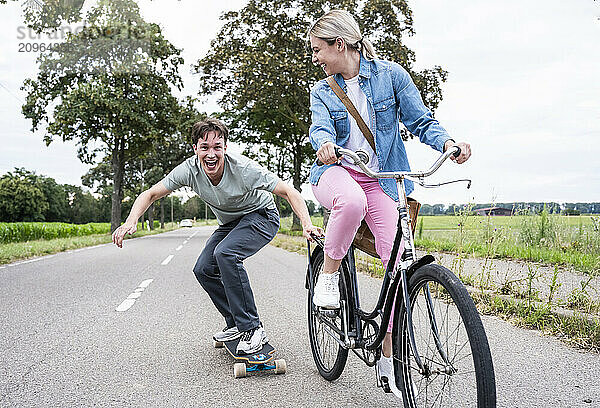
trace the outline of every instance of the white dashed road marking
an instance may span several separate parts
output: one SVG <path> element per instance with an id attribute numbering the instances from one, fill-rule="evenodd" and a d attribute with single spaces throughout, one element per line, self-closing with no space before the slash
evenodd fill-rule
<path id="1" fill-rule="evenodd" d="M 176 250 L 177 251 L 181 250 L 183 246 L 181 245 L 177 247 Z"/>
<path id="2" fill-rule="evenodd" d="M 135 302 L 137 298 L 139 298 L 143 292 L 154 279 L 149 279 L 142 282 L 118 307 L 117 305 L 116 311 L 121 312 L 127 311 Z"/>
<path id="3" fill-rule="evenodd" d="M 170 255 L 160 264 L 162 265 L 166 265 L 173 259 L 174 255 Z"/>
<path id="4" fill-rule="evenodd" d="M 116 309 L 116 311 L 121 312 L 127 311 L 135 302 L 135 300 L 133 299 L 125 299 Z"/>
<path id="5" fill-rule="evenodd" d="M 153 280 L 154 279 L 149 279 L 144 281 L 139 285 L 138 289 L 139 288 L 145 289 Z"/>

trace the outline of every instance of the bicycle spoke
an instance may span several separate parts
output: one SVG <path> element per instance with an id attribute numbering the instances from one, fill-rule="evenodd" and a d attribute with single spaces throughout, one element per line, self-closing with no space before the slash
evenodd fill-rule
<path id="1" fill-rule="evenodd" d="M 472 353 L 471 353 L 464 355 L 460 358 L 458 360 L 454 360 L 451 362 L 454 367 L 456 365 L 460 362 L 467 358 L 472 358 Z"/>
<path id="2" fill-rule="evenodd" d="M 403 363 L 397 368 L 403 377 L 403 386 L 416 388 L 407 395 L 412 395 L 413 401 L 409 405 L 419 407 L 446 407 L 451 406 L 472 407 L 477 406 L 477 395 L 476 372 L 474 367 L 470 340 L 459 307 L 444 285 L 437 281 L 436 277 L 423 280 L 411 288 L 411 306 L 413 313 L 413 324 L 417 351 L 426 371 L 422 375 L 416 362 L 406 329 L 407 322 L 405 312 L 402 329 L 404 334 L 398 337 L 403 343 L 398 351 L 403 353 L 397 360 Z M 427 286 L 431 295 L 431 304 L 427 299 Z M 446 374 L 449 365 L 453 370 Z M 437 334 L 433 330 L 437 326 Z"/>

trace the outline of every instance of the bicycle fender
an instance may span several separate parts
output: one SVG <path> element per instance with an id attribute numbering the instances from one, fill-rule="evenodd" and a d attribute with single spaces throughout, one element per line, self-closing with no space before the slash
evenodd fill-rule
<path id="1" fill-rule="evenodd" d="M 431 255 L 427 254 L 411 264 L 407 270 L 407 278 L 411 278 L 410 277 L 415 271 L 423 266 L 434 262 L 435 258 Z"/>

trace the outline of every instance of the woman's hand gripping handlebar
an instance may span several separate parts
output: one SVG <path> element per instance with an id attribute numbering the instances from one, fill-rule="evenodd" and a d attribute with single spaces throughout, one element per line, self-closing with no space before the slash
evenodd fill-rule
<path id="1" fill-rule="evenodd" d="M 374 172 L 366 166 L 370 157 L 365 152 L 359 151 L 355 152 L 330 144 L 338 160 L 343 156 L 345 156 L 353 160 L 354 164 L 360 167 L 365 174 L 373 178 L 396 178 L 394 179 L 404 178 L 412 181 L 424 187 L 429 188 L 436 187 L 447 184 L 464 181 L 468 183 L 467 188 L 470 188 L 471 180 L 465 179 L 454 180 L 437 184 L 424 184 L 423 179 L 431 175 L 438 170 L 441 165 L 452 155 L 456 158 L 460 155 L 461 151 L 460 147 L 456 146 L 452 146 L 438 158 L 436 162 L 431 166 L 429 170 L 421 172 L 409 172 L 405 171 L 393 172 Z M 319 158 L 316 165 L 323 165 L 324 163 Z"/>

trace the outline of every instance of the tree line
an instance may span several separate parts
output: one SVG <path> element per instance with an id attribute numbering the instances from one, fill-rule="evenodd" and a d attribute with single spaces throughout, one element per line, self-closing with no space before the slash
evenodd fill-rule
<path id="1" fill-rule="evenodd" d="M 184 141 L 191 121 L 203 115 L 194 109 L 195 101 L 191 96 L 181 101 L 173 95 L 183 87 L 179 71 L 184 62 L 179 49 L 165 38 L 159 25 L 143 20 L 137 3 L 132 0 L 99 0 L 84 15 L 81 0 L 72 2 L 45 1 L 37 8 L 27 9 L 25 14 L 27 25 L 38 33 L 51 32 L 64 23 L 82 23 L 83 31 L 69 34 L 50 51 L 40 53 L 38 74 L 24 82 L 23 89 L 28 96 L 22 108 L 24 116 L 32 121 L 32 130 L 44 132 L 43 138 L 48 145 L 55 140 L 76 141 L 79 160 L 96 168 L 88 178 L 102 196 L 111 191 L 111 229 L 116 229 L 123 217 L 132 169 L 140 163 L 140 172 L 149 168 L 150 161 L 143 165 L 144 158 L 159 160 Z M 231 140 L 246 145 L 245 153 L 263 164 L 284 180 L 291 180 L 297 190 L 306 182 L 314 152 L 308 141 L 307 132 L 310 124 L 309 91 L 313 84 L 324 77 L 322 70 L 312 64 L 306 45 L 306 33 L 312 21 L 328 10 L 335 8 L 346 9 L 355 15 L 365 36 L 372 40 L 380 57 L 398 62 L 409 71 L 428 106 L 435 110 L 442 98 L 441 85 L 448 73 L 438 66 L 418 71 L 413 68 L 417 55 L 402 42 L 405 37 L 414 35 L 412 13 L 405 0 L 296 0 L 249 0 L 241 10 L 224 13 L 221 17 L 223 27 L 212 40 L 210 50 L 195 63 L 194 69 L 198 74 L 200 97 L 219 96 L 220 116 L 232 129 Z M 171 157 L 159 166 L 154 174 L 166 174 L 174 162 Z M 293 226 L 300 227 L 296 218 Z"/>
<path id="2" fill-rule="evenodd" d="M 419 215 L 454 215 L 461 212 L 494 207 L 498 207 L 512 210 L 515 215 L 522 214 L 540 213 L 545 209 L 551 214 L 577 215 L 584 214 L 600 214 L 600 202 L 580 203 L 532 202 L 510 202 L 508 203 L 461 204 L 463 205 L 451 204 L 452 205 L 439 204 L 434 205 L 424 204 L 420 207 Z"/>
<path id="3" fill-rule="evenodd" d="M 23 168 L 17 168 L 0 176 L 0 222 L 63 222 L 75 224 L 83 224 L 93 222 L 110 222 L 112 210 L 112 186 L 108 183 L 98 184 L 94 194 L 80 186 L 58 183 L 54 179 Z M 159 220 L 163 228 L 165 222 L 176 221 L 186 218 L 199 220 L 216 218 L 210 209 L 197 195 L 185 200 L 173 194 L 162 199 L 159 204 L 148 209 L 143 218 L 150 221 L 150 229 L 154 226 L 154 220 Z M 142 186 L 157 182 L 157 173 L 150 170 L 143 174 L 135 169 L 143 166 L 144 161 L 142 159 L 137 166 L 127 167 L 129 173 L 127 187 L 124 192 L 125 197 L 121 206 L 121 217 L 126 218 L 137 195 L 141 192 Z M 88 186 L 92 186 L 103 178 L 98 176 L 102 169 L 102 166 L 91 169 L 82 179 Z M 287 200 L 281 200 L 278 205 L 281 216 L 290 216 L 293 212 Z M 307 206 L 311 215 L 318 211 L 314 202 L 308 200 Z"/>
<path id="4" fill-rule="evenodd" d="M 82 224 L 92 222 L 110 222 L 112 209 L 110 188 L 105 189 L 99 194 L 93 194 L 79 186 L 58 183 L 52 178 L 21 168 L 16 168 L 12 171 L 0 176 L 0 222 L 64 222 L 76 224 Z M 146 214 L 146 220 L 160 220 L 161 224 L 171 221 L 171 213 L 175 222 L 184 218 L 203 219 L 206 215 L 210 218 L 215 218 L 209 208 L 205 214 L 205 203 L 196 196 L 184 202 L 181 197 L 173 196 L 164 199 L 163 207 L 149 209 Z M 135 197 L 139 192 L 129 191 L 126 198 L 123 202 L 121 209 L 123 219 L 129 213 Z"/>

